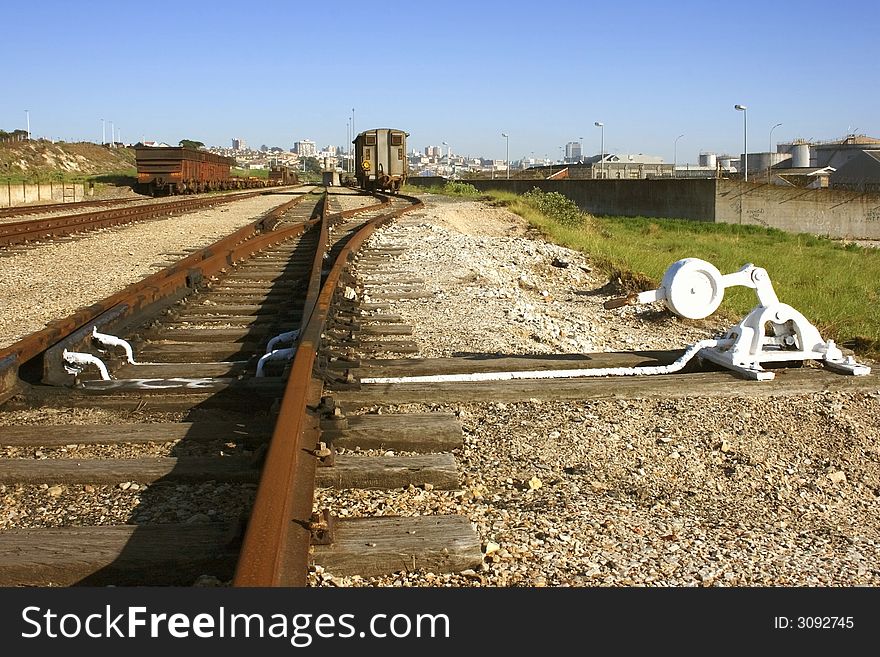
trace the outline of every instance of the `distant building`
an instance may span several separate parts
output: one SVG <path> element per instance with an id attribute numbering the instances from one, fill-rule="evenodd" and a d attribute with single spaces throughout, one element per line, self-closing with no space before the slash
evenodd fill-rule
<path id="1" fill-rule="evenodd" d="M 642 179 L 652 177 L 672 177 L 673 164 L 664 164 L 662 157 L 643 154 L 615 154 L 605 153 L 604 158 L 600 155 L 584 158 L 584 163 L 590 166 L 586 176 L 570 173 L 571 177 L 606 178 L 617 179 Z"/>
<path id="2" fill-rule="evenodd" d="M 569 163 L 578 162 L 581 160 L 582 154 L 581 143 L 574 141 L 566 143 L 565 148 L 565 162 Z"/>
<path id="3" fill-rule="evenodd" d="M 232 149 L 236 151 L 241 151 L 248 150 L 244 139 L 238 138 L 234 138 L 231 140 L 232 144 Z"/>
<path id="4" fill-rule="evenodd" d="M 310 157 L 315 156 L 317 152 L 316 143 L 310 140 L 303 140 L 295 142 L 294 147 L 295 152 L 301 157 Z"/>

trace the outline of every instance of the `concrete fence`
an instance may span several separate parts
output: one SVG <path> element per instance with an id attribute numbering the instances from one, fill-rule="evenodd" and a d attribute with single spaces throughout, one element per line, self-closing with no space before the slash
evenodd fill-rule
<path id="1" fill-rule="evenodd" d="M 596 215 L 639 216 L 762 226 L 837 238 L 880 240 L 880 194 L 830 189 L 806 189 L 721 179 L 603 180 L 463 180 L 481 191 L 496 189 L 522 194 L 536 187 L 546 192 L 558 192 L 575 202 L 582 210 Z M 412 177 L 407 182 L 414 185 L 424 184 L 420 178 Z M 426 179 L 435 184 L 437 178 Z"/>
<path id="2" fill-rule="evenodd" d="M 63 183 L 59 182 L 39 183 L 9 183 L 0 183 L 0 207 L 9 207 L 30 204 L 70 202 L 83 201 L 86 191 L 83 183 Z"/>

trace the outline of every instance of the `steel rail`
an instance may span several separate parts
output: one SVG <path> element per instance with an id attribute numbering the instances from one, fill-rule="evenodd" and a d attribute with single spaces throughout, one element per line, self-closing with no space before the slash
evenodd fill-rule
<path id="1" fill-rule="evenodd" d="M 302 195 L 266 213 L 259 219 L 210 245 L 191 254 L 171 266 L 153 274 L 94 304 L 80 309 L 66 318 L 49 322 L 44 329 L 34 332 L 0 351 L 0 401 L 12 394 L 18 382 L 18 371 L 21 365 L 33 358 L 106 312 L 118 306 L 123 309 L 120 317 L 128 317 L 186 287 L 191 287 L 194 281 L 209 277 L 258 251 L 274 245 L 304 231 L 313 221 L 274 230 L 264 231 L 264 227 L 294 206 L 302 202 L 309 195 Z"/>
<path id="2" fill-rule="evenodd" d="M 0 208 L 0 217 L 4 217 L 51 212 L 55 211 L 76 209 L 85 207 L 104 206 L 129 202 L 135 202 L 148 200 L 135 198 L 125 199 L 116 198 L 112 199 L 103 199 L 65 203 L 49 203 L 33 205 L 17 206 L 12 206 Z"/>
<path id="3" fill-rule="evenodd" d="M 314 477 L 317 460 L 316 447 L 320 435 L 319 418 L 308 410 L 315 407 L 322 391 L 322 382 L 313 375 L 322 335 L 339 282 L 349 260 L 359 249 L 376 228 L 407 212 L 423 207 L 420 199 L 400 195 L 411 202 L 410 206 L 387 212 L 368 221 L 344 245 L 321 286 L 319 294 L 313 307 L 304 309 L 301 335 L 285 388 L 276 425 L 266 456 L 254 504 L 245 534 L 232 585 L 238 587 L 286 586 L 302 587 L 307 584 L 311 518 L 314 499 Z M 330 221 L 323 221 L 319 245 L 326 245 Z M 314 273 L 319 259 L 316 253 Z M 387 198 L 380 206 L 390 202 Z M 341 213 L 331 217 L 337 219 Z"/>
<path id="4" fill-rule="evenodd" d="M 268 193 L 264 190 L 229 196 L 189 199 L 159 203 L 145 204 L 31 220 L 16 222 L 0 223 L 0 246 L 10 246 L 36 240 L 67 235 L 77 232 L 101 228 L 175 214 L 249 198 Z"/>
<path id="5" fill-rule="evenodd" d="M 0 208 L 0 218 L 4 217 L 62 211 L 73 210 L 86 207 L 105 206 L 135 202 L 147 202 L 156 197 L 145 197 L 141 198 L 116 198 L 87 200 L 72 202 L 64 202 L 42 203 L 31 205 L 7 206 Z M 266 194 L 275 192 L 282 188 L 299 186 L 297 185 L 269 185 L 260 189 L 260 193 Z M 239 190 L 229 190 L 221 192 L 216 192 L 216 196 L 235 196 L 243 193 Z"/>

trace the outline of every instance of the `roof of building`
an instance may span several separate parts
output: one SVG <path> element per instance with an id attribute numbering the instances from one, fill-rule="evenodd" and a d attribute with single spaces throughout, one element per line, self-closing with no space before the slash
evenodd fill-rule
<path id="1" fill-rule="evenodd" d="M 850 186 L 858 186 L 867 183 L 873 185 L 880 183 L 880 149 L 876 150 L 864 150 L 860 153 L 838 168 L 832 178 L 833 184 L 844 184 Z"/>

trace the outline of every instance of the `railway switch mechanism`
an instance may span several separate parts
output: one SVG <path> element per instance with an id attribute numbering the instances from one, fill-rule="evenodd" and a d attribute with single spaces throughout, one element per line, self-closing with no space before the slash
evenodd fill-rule
<path id="1" fill-rule="evenodd" d="M 833 371 L 857 376 L 870 374 L 870 368 L 856 362 L 852 356 L 845 356 L 832 340 L 824 341 L 817 328 L 793 307 L 779 301 L 766 270 L 749 262 L 736 272 L 722 275 L 713 264 L 697 258 L 684 258 L 667 267 L 659 288 L 610 300 L 604 304 L 606 309 L 662 301 L 669 310 L 680 317 L 691 319 L 703 319 L 717 310 L 727 287 L 740 286 L 754 289 L 759 303 L 742 319 L 717 340 L 715 346 L 703 347 L 698 353 L 698 357 L 714 362 L 750 379 L 773 380 L 774 373 L 763 368 L 761 363 L 817 360 Z"/>

